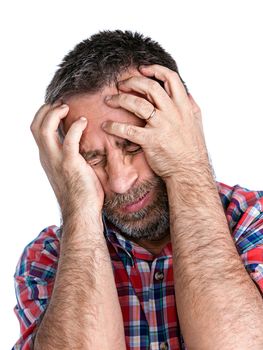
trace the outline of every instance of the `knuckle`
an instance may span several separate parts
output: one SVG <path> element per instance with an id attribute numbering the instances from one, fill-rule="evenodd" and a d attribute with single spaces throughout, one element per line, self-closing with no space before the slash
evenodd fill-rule
<path id="1" fill-rule="evenodd" d="M 73 144 L 72 140 L 68 137 L 67 136 L 64 140 L 63 147 L 64 151 L 66 151 L 66 152 L 70 150 Z"/>
<path id="2" fill-rule="evenodd" d="M 194 115 L 197 120 L 201 122 L 202 122 L 202 115 L 200 110 L 198 113 L 197 111 Z"/>
<path id="3" fill-rule="evenodd" d="M 121 94 L 119 97 L 121 103 L 127 104 L 126 103 L 128 102 L 129 98 L 130 97 L 126 94 Z"/>
<path id="4" fill-rule="evenodd" d="M 180 80 L 178 73 L 176 71 L 172 71 L 171 69 L 170 74 L 171 78 L 175 80 Z"/>
<path id="5" fill-rule="evenodd" d="M 39 130 L 39 133 L 42 138 L 47 138 L 49 136 L 49 132 L 47 128 L 43 128 Z"/>
<path id="6" fill-rule="evenodd" d="M 144 100 L 138 97 L 135 97 L 134 101 L 135 105 L 139 110 L 144 108 L 145 105 Z"/>
<path id="7" fill-rule="evenodd" d="M 154 108 L 153 105 L 148 104 L 144 106 L 143 115 L 145 117 L 149 117 L 152 113 L 154 109 L 152 108 Z"/>
<path id="8" fill-rule="evenodd" d="M 201 108 L 198 106 L 197 105 L 194 109 L 194 113 L 197 114 L 199 113 L 200 115 L 202 113 Z"/>
<path id="9" fill-rule="evenodd" d="M 154 70 L 158 70 L 160 67 L 161 66 L 157 64 L 153 64 L 149 66 Z"/>
<path id="10" fill-rule="evenodd" d="M 127 126 L 126 130 L 126 134 L 129 136 L 134 136 L 136 134 L 136 130 L 133 126 L 129 125 L 130 126 Z"/>
<path id="11" fill-rule="evenodd" d="M 33 134 L 35 134 L 37 130 L 36 129 L 35 123 L 33 121 L 30 126 L 30 129 Z"/>
<path id="12" fill-rule="evenodd" d="M 149 79 L 148 84 L 148 85 L 149 90 L 156 90 L 159 86 L 159 82 L 158 84 L 155 80 Z"/>

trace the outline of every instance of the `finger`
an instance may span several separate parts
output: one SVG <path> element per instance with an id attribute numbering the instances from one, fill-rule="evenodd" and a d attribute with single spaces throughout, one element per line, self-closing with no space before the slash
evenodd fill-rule
<path id="1" fill-rule="evenodd" d="M 48 111 L 62 105 L 62 101 L 60 100 L 59 100 L 52 104 L 46 104 L 42 105 L 36 113 L 31 124 L 31 129 L 34 135 L 34 131 L 39 129 L 39 128 L 42 123 L 43 119 Z"/>
<path id="2" fill-rule="evenodd" d="M 201 112 L 200 108 L 195 101 L 192 95 L 189 93 L 188 95 L 190 103 L 191 103 L 192 107 L 193 114 L 196 116 L 201 116 Z"/>
<path id="3" fill-rule="evenodd" d="M 45 119 L 48 113 L 49 112 L 58 107 L 58 106 L 62 104 L 58 102 L 52 105 L 50 104 L 46 104 L 42 105 L 35 115 L 30 127 L 34 137 L 36 138 L 34 139 L 38 139 L 38 137 L 39 131 L 44 119 Z"/>
<path id="4" fill-rule="evenodd" d="M 139 69 L 142 74 L 148 77 L 154 77 L 159 80 L 163 81 L 165 88 L 169 90 L 169 95 L 178 106 L 179 108 L 184 106 L 184 104 L 189 102 L 186 90 L 179 76 L 176 72 L 169 69 L 165 67 L 158 65 L 152 65 L 148 66 L 141 66 Z"/>
<path id="5" fill-rule="evenodd" d="M 41 124 L 42 124 L 43 119 L 46 115 L 49 110 L 51 109 L 51 105 L 49 104 L 43 104 L 36 113 L 34 117 L 30 127 L 34 137 L 35 137 L 38 132 L 39 129 Z"/>
<path id="6" fill-rule="evenodd" d="M 163 110 L 167 108 L 167 104 L 171 104 L 170 98 L 166 92 L 158 82 L 154 80 L 141 76 L 134 76 L 127 79 L 118 82 L 118 87 L 120 91 L 128 92 L 135 91 L 144 95 L 146 95 L 147 99 L 153 103 L 158 109 Z"/>
<path id="7" fill-rule="evenodd" d="M 64 155 L 70 157 L 75 156 L 79 154 L 79 149 L 81 137 L 83 133 L 83 132 L 87 126 L 87 120 L 85 117 L 81 117 L 73 123 L 72 124 L 69 129 L 65 137 L 63 145 L 63 151 Z"/>
<path id="8" fill-rule="evenodd" d="M 58 135 L 58 128 L 61 121 L 61 120 L 67 116 L 69 108 L 66 104 L 50 109 L 43 119 L 40 127 L 39 130 L 36 135 L 37 135 L 37 141 L 46 146 L 44 147 L 48 147 L 51 149 L 57 148 L 61 146 Z"/>
<path id="9" fill-rule="evenodd" d="M 111 121 L 107 121 L 102 124 L 102 126 L 103 130 L 108 133 L 128 140 L 139 145 L 143 147 L 146 142 L 148 129 L 141 127 L 140 127 L 133 125 L 124 123 L 120 123 Z"/>
<path id="10" fill-rule="evenodd" d="M 142 119 L 147 120 L 155 108 L 152 104 L 145 99 L 128 93 L 122 93 L 120 94 L 112 95 L 106 97 L 105 101 L 110 107 L 117 108 L 121 107 L 129 111 L 137 116 Z"/>

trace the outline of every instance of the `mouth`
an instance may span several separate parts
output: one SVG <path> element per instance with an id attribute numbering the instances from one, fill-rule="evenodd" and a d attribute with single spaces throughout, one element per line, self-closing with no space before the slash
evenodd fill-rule
<path id="1" fill-rule="evenodd" d="M 150 199 L 150 192 L 151 191 L 147 192 L 141 197 L 137 200 L 122 207 L 122 211 L 127 212 L 125 213 L 130 213 L 135 212 L 141 209 L 147 205 L 149 203 Z"/>

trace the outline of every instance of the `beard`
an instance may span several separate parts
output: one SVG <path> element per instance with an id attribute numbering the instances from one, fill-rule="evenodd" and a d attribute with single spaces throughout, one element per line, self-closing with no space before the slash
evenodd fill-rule
<path id="1" fill-rule="evenodd" d="M 155 175 L 151 179 L 143 181 L 141 184 L 133 188 L 124 194 L 116 194 L 110 198 L 105 198 L 103 209 L 103 212 L 106 218 L 116 227 L 121 230 L 121 233 L 128 238 L 149 240 L 150 241 L 159 240 L 163 238 L 168 234 L 169 224 L 169 208 L 167 192 L 165 184 L 161 178 Z M 149 191 L 153 191 L 153 199 L 151 203 L 137 211 L 128 213 L 125 213 L 118 209 L 124 206 L 137 201 L 146 195 Z"/>

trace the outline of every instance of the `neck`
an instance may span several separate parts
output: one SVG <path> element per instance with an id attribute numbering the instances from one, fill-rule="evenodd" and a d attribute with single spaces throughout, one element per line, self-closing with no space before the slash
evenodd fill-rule
<path id="1" fill-rule="evenodd" d="M 128 238 L 132 241 L 136 243 L 147 250 L 154 255 L 159 255 L 168 242 L 170 242 L 170 232 L 168 231 L 164 237 L 159 240 L 152 241 L 143 239 L 134 239 Z"/>

